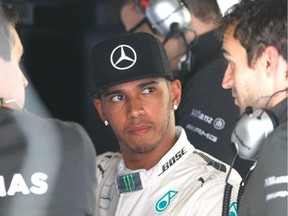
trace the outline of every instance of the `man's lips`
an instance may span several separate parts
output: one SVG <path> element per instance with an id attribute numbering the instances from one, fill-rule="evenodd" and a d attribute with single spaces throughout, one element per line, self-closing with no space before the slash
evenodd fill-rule
<path id="1" fill-rule="evenodd" d="M 132 127 L 128 129 L 128 132 L 132 135 L 142 135 L 148 132 L 151 128 L 151 126 L 146 124 L 141 124 L 143 125 L 137 125 Z"/>

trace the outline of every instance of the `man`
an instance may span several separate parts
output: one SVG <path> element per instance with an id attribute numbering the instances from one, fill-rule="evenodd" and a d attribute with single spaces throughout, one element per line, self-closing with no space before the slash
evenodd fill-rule
<path id="1" fill-rule="evenodd" d="M 245 216 L 256 215 L 270 216 L 271 215 L 287 215 L 287 198 L 288 194 L 287 187 L 288 180 L 287 169 L 287 72 L 287 0 L 277 0 L 273 1 L 265 0 L 243 0 L 228 14 L 223 18 L 221 28 L 224 33 L 223 48 L 225 57 L 229 64 L 224 76 L 222 86 L 226 89 L 232 89 L 232 93 L 235 103 L 240 109 L 241 118 L 234 131 L 235 137 L 235 141 L 239 149 L 239 155 L 247 159 L 256 160 L 257 163 L 249 178 L 242 198 L 239 207 L 239 215 Z M 274 123 L 274 128 L 270 131 L 267 129 Z M 245 136 L 241 136 L 241 130 L 247 132 Z M 261 139 L 255 135 L 259 133 L 262 134 Z M 253 146 L 260 151 L 254 153 Z M 257 124 L 260 125 L 256 128 L 250 127 Z M 269 117 L 264 117 L 267 113 Z M 244 126 L 241 122 L 245 122 Z"/>
<path id="2" fill-rule="evenodd" d="M 97 173 L 98 186 L 96 192 L 96 215 L 154 215 L 158 214 L 167 215 L 221 215 L 225 181 L 229 166 L 194 148 L 187 139 L 183 128 L 175 126 L 174 112 L 180 103 L 181 93 L 181 84 L 179 80 L 173 80 L 173 75 L 163 46 L 155 37 L 146 33 L 129 33 L 100 42 L 93 50 L 92 55 L 94 81 L 96 86 L 94 104 L 105 125 L 110 125 L 118 140 L 121 154 L 108 152 L 97 157 Z M 233 169 L 231 183 L 233 185 L 231 211 L 235 211 L 234 207 L 240 178 L 237 172 Z"/>
<path id="3" fill-rule="evenodd" d="M 189 0 L 185 1 L 188 6 L 181 5 L 181 1 L 169 0 L 134 1 L 135 0 L 117 1 L 108 1 L 113 15 L 118 13 L 127 31 L 144 32 L 149 33 L 157 37 L 163 44 L 166 40 L 165 47 L 173 72 L 181 81 L 183 88 L 183 94 L 180 106 L 176 113 L 176 123 L 186 129 L 188 140 L 196 147 L 229 164 L 230 165 L 235 154 L 230 146 L 230 138 L 238 112 L 231 96 L 231 92 L 222 88 L 221 83 L 227 63 L 223 57 L 221 47 L 222 41 L 216 36 L 217 23 L 216 21 L 222 16 L 216 0 L 201 1 L 197 0 Z M 155 23 L 162 23 L 153 19 L 158 16 L 161 17 L 168 17 L 165 22 L 173 24 L 174 20 L 181 16 L 179 23 L 185 26 L 169 38 L 151 27 L 151 21 Z M 250 165 L 248 162 L 237 161 L 235 167 L 240 173 L 244 177 Z M 166 6 L 175 7 L 170 14 L 160 8 Z M 185 19 L 181 17 L 189 12 L 190 19 Z M 236 1 L 229 1 L 223 0 L 227 3 L 231 5 Z M 141 22 L 144 18 L 147 22 Z M 147 7 L 143 2 L 147 2 Z M 179 13 L 183 10 L 183 14 Z"/>
<path id="4" fill-rule="evenodd" d="M 66 216 L 95 215 L 95 189 L 96 185 L 95 162 L 95 150 L 91 141 L 86 132 L 78 124 L 49 119 L 43 119 L 23 110 L 25 99 L 25 87 L 29 84 L 19 66 L 23 51 L 23 47 L 19 37 L 15 29 L 15 25 L 18 19 L 17 13 L 10 7 L 1 3 L 0 10 L 0 36 L 1 40 L 0 53 L 0 134 L 1 138 L 0 147 L 0 215 L 13 216 Z"/>

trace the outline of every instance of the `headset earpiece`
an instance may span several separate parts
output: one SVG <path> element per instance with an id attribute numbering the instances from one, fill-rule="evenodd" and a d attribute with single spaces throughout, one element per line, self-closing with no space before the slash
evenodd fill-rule
<path id="1" fill-rule="evenodd" d="M 136 7 L 139 11 L 143 12 L 147 19 L 150 25 L 154 31 L 164 36 L 166 36 L 170 33 L 172 24 L 176 22 L 181 30 L 186 29 L 190 25 L 191 19 L 191 14 L 186 4 L 180 0 L 136 0 Z"/>
<path id="2" fill-rule="evenodd" d="M 231 142 L 234 143 L 236 150 L 238 154 L 242 159 L 255 161 L 257 158 L 259 150 L 261 146 L 262 141 L 271 133 L 278 124 L 277 120 L 272 112 L 268 110 L 257 110 L 253 111 L 251 107 L 247 107 L 246 111 L 237 122 L 232 134 L 231 138 Z"/>

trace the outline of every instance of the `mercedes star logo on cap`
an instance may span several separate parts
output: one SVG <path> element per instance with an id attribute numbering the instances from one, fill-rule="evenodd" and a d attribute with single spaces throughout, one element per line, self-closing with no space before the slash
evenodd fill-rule
<path id="1" fill-rule="evenodd" d="M 125 70 L 130 68 L 136 63 L 137 57 L 135 50 L 130 46 L 126 45 L 119 45 L 113 50 L 110 56 L 110 60 L 113 67 L 119 70 Z"/>

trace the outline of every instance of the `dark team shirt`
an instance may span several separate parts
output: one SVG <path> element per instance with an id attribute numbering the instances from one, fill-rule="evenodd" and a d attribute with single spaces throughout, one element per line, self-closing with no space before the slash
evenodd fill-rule
<path id="1" fill-rule="evenodd" d="M 0 216 L 82 216 L 95 215 L 95 199 L 94 192 L 96 187 L 95 162 L 96 155 L 94 147 L 90 139 L 81 126 L 75 123 L 49 119 L 43 119 L 29 113 L 23 113 L 7 109 L 0 109 L 0 207 Z"/>
<path id="2" fill-rule="evenodd" d="M 239 206 L 239 216 L 252 216 L 256 215 L 267 216 L 282 216 L 287 215 L 288 191 L 287 149 L 287 98 L 271 110 L 279 122 L 279 124 L 269 136 L 263 142 L 260 149 L 259 156 L 255 169 L 253 170 L 249 179 Z"/>
<path id="3" fill-rule="evenodd" d="M 213 31 L 199 37 L 192 49 L 192 65 L 191 70 L 187 76 L 184 85 L 182 100 L 176 115 L 177 124 L 183 127 L 187 134 L 188 139 L 195 147 L 212 155 L 230 165 L 235 155 L 232 147 L 231 140 L 231 135 L 237 119 L 239 115 L 239 109 L 234 103 L 231 91 L 223 89 L 221 84 L 227 66 L 227 62 L 224 58 L 221 49 L 222 44 Z M 233 167 L 244 177 L 251 164 L 239 158 Z"/>

